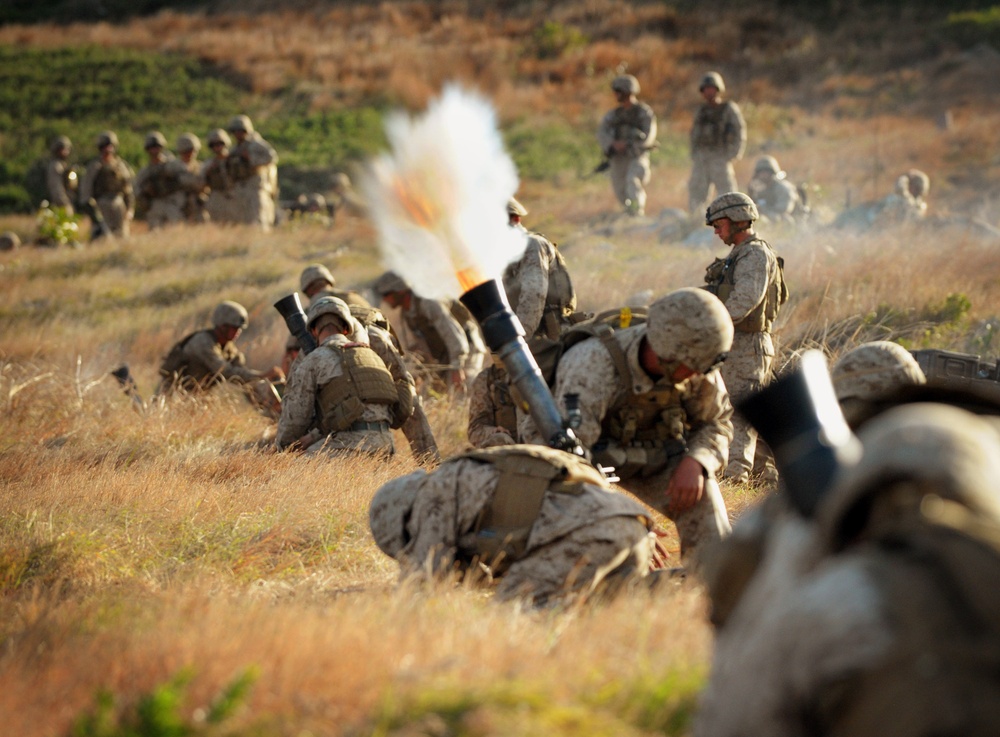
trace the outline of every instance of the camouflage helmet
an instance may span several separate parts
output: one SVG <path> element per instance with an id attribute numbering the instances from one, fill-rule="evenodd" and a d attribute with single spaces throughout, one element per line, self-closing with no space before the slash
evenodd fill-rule
<path id="1" fill-rule="evenodd" d="M 614 78 L 611 83 L 611 89 L 616 92 L 634 95 L 639 94 L 640 90 L 639 82 L 635 76 L 626 74 L 627 75 L 620 75 Z"/>
<path id="2" fill-rule="evenodd" d="M 679 362 L 699 373 L 705 374 L 721 362 L 732 347 L 734 328 L 730 315 L 720 300 L 705 290 L 694 288 L 682 288 L 666 295 L 650 305 L 647 320 L 647 338 L 652 349 L 661 360 Z"/>
<path id="3" fill-rule="evenodd" d="M 410 288 L 404 280 L 394 272 L 389 271 L 378 278 L 372 286 L 373 291 L 379 296 L 383 297 L 390 293 L 410 291 Z"/>
<path id="4" fill-rule="evenodd" d="M 227 132 L 220 128 L 211 130 L 206 139 L 207 144 L 210 146 L 214 143 L 222 142 L 228 148 L 231 144 L 231 139 Z"/>
<path id="5" fill-rule="evenodd" d="M 705 223 L 710 227 L 716 220 L 727 218 L 733 222 L 755 222 L 759 217 L 759 213 L 753 200 L 746 194 L 739 192 L 729 192 L 718 197 L 707 207 Z"/>
<path id="6" fill-rule="evenodd" d="M 525 216 L 529 213 L 520 202 L 512 196 L 508 201 L 506 208 L 508 215 L 515 215 L 521 217 Z"/>
<path id="7" fill-rule="evenodd" d="M 119 146 L 119 139 L 114 131 L 107 130 L 100 133 L 96 139 L 96 145 L 99 150 L 109 145 L 113 146 L 117 149 Z"/>
<path id="8" fill-rule="evenodd" d="M 382 552 L 391 557 L 395 558 L 405 549 L 410 537 L 406 527 L 415 501 L 423 483 L 428 476 L 426 471 L 418 470 L 409 474 L 392 480 L 382 486 L 373 496 L 369 512 L 369 524 L 374 540 Z"/>
<path id="9" fill-rule="evenodd" d="M 235 115 L 229 122 L 226 129 L 231 133 L 242 131 L 249 134 L 254 132 L 252 121 L 247 115 Z"/>
<path id="10" fill-rule="evenodd" d="M 334 191 L 337 192 L 343 191 L 349 189 L 352 185 L 349 176 L 343 172 L 337 172 L 331 176 L 331 185 Z"/>
<path id="11" fill-rule="evenodd" d="M 307 196 L 305 201 L 306 207 L 312 210 L 321 210 L 326 208 L 326 200 L 321 193 L 312 193 Z"/>
<path id="12" fill-rule="evenodd" d="M 0 234 L 0 251 L 11 251 L 20 247 L 21 241 L 17 233 L 11 231 L 7 231 Z"/>
<path id="13" fill-rule="evenodd" d="M 301 351 L 301 345 L 297 336 L 293 334 L 289 334 L 285 344 L 285 351 Z"/>
<path id="14" fill-rule="evenodd" d="M 180 153 L 193 152 L 197 153 L 201 148 L 201 143 L 198 137 L 194 133 L 187 132 L 178 136 L 176 143 L 176 150 Z"/>
<path id="15" fill-rule="evenodd" d="M 158 131 L 153 131 L 146 135 L 144 143 L 144 149 L 147 150 L 152 147 L 166 148 L 167 144 L 166 140 L 162 133 Z"/>
<path id="16" fill-rule="evenodd" d="M 908 188 L 911 194 L 916 197 L 924 196 L 928 194 L 930 183 L 929 176 L 925 173 L 916 169 L 912 169 L 907 172 L 908 182 Z"/>
<path id="17" fill-rule="evenodd" d="M 699 86 L 699 92 L 703 91 L 706 87 L 711 86 L 715 87 L 721 93 L 725 92 L 725 84 L 720 73 L 714 71 L 710 71 L 705 74 L 702 79 Z"/>
<path id="18" fill-rule="evenodd" d="M 872 341 L 854 348 L 839 359 L 831 370 L 831 377 L 838 401 L 855 398 L 865 400 L 871 400 L 902 386 L 925 384 L 926 379 L 918 363 L 911 353 L 898 344 L 888 341 Z"/>
<path id="19" fill-rule="evenodd" d="M 49 152 L 56 153 L 62 149 L 72 150 L 72 144 L 69 138 L 64 135 L 57 135 L 51 141 L 49 147 Z"/>
<path id="20" fill-rule="evenodd" d="M 344 301 L 336 297 L 326 296 L 312 303 L 308 309 L 307 314 L 307 325 L 310 330 L 316 327 L 321 318 L 328 315 L 335 317 L 342 322 L 345 327 L 350 328 L 354 325 L 349 307 Z"/>
<path id="21" fill-rule="evenodd" d="M 772 156 L 766 155 L 757 159 L 754 168 L 754 175 L 764 172 L 771 173 L 775 179 L 781 179 L 785 178 L 786 174 L 781 168 L 776 158 Z"/>
<path id="22" fill-rule="evenodd" d="M 318 263 L 307 266 L 300 274 L 300 290 L 306 293 L 307 288 L 316 281 L 320 280 L 324 280 L 332 286 L 336 283 L 334 277 L 327 267 Z"/>
<path id="23" fill-rule="evenodd" d="M 995 483 L 1000 474 L 1000 437 L 990 421 L 953 406 L 939 403 L 913 403 L 897 406 L 871 419 L 858 431 L 864 454 L 858 463 L 841 472 L 819 507 L 817 517 L 824 539 L 833 551 L 842 549 L 865 528 L 873 503 L 883 492 L 892 493 L 892 515 L 918 510 L 924 519 L 935 519 L 934 511 L 957 503 L 985 520 L 1000 524 L 1000 499 L 994 492 Z M 914 493 L 909 496 L 899 493 L 901 484 L 906 484 Z"/>
<path id="24" fill-rule="evenodd" d="M 243 328 L 247 327 L 249 322 L 247 310 L 243 306 L 236 302 L 227 300 L 222 302 L 214 308 L 211 319 L 214 327 L 229 326 Z"/>

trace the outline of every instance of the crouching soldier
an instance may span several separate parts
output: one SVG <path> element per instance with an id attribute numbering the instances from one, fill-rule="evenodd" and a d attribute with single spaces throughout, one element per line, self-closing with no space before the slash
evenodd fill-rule
<path id="1" fill-rule="evenodd" d="M 271 382 L 285 379 L 281 368 L 276 366 L 265 372 L 246 367 L 245 355 L 235 346 L 235 340 L 248 325 L 248 313 L 241 304 L 231 301 L 223 301 L 212 312 L 212 327 L 190 334 L 173 346 L 160 368 L 161 382 L 156 392 L 158 396 L 166 396 L 178 389 L 190 392 L 204 392 L 226 381 L 245 384 L 252 402 L 269 412 L 277 413 L 278 399 Z"/>
<path id="2" fill-rule="evenodd" d="M 324 298 L 311 305 L 307 314 L 307 326 L 319 346 L 295 364 L 287 383 L 275 442 L 278 449 L 303 448 L 307 453 L 357 451 L 392 454 L 394 449 L 390 427 L 400 399 L 396 384 L 385 364 L 366 342 L 353 340 L 348 336 L 360 326 L 351 316 L 348 306 L 341 299 Z"/>
<path id="3" fill-rule="evenodd" d="M 525 596 L 535 605 L 545 605 L 564 595 L 576 596 L 619 588 L 624 583 L 647 575 L 653 550 L 652 523 L 645 508 L 627 496 L 610 491 L 601 473 L 575 455 L 539 446 L 515 445 L 472 452 L 449 459 L 433 472 L 418 471 L 386 483 L 374 496 L 370 511 L 370 527 L 379 549 L 400 562 L 402 577 L 425 575 L 447 576 L 451 571 L 476 571 L 486 565 L 493 579 L 500 579 L 496 594 L 501 600 Z"/>

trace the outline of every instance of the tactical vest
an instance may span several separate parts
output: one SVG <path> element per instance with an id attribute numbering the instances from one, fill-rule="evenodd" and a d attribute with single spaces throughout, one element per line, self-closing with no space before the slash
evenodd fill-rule
<path id="1" fill-rule="evenodd" d="M 159 372 L 164 379 L 173 385 L 180 385 L 187 389 L 206 388 L 216 385 L 222 381 L 222 377 L 219 373 L 209 371 L 207 367 L 199 362 L 192 362 L 185 354 L 185 349 L 188 343 L 196 336 L 202 333 L 211 333 L 211 330 L 200 330 L 185 336 L 181 341 L 174 345 L 161 365 Z M 231 363 L 242 362 L 241 354 L 232 342 L 220 347 L 220 351 L 223 359 Z"/>
<path id="2" fill-rule="evenodd" d="M 320 428 L 327 434 L 344 431 L 361 418 L 368 404 L 395 405 L 399 400 L 397 389 L 390 373 L 376 353 L 367 346 L 357 343 L 351 343 L 343 346 L 328 344 L 321 347 L 337 352 L 344 372 L 321 387 L 318 394 L 318 403 L 320 418 Z"/>
<path id="3" fill-rule="evenodd" d="M 155 164 L 145 179 L 143 186 L 143 194 L 151 198 L 162 198 L 181 190 L 179 178 L 167 170 L 165 161 L 164 163 Z"/>
<path id="4" fill-rule="evenodd" d="M 977 520 L 969 528 L 950 528 L 919 524 L 869 543 L 879 549 L 865 558 L 870 574 L 881 590 L 894 636 L 891 646 L 874 667 L 845 684 L 835 684 L 816 700 L 817 722 L 829 726 L 823 734 L 865 737 L 926 737 L 932 735 L 961 735 L 965 737 L 986 737 L 1000 733 L 1000 590 L 995 584 L 1000 573 L 1000 527 Z M 962 507 L 969 520 L 975 515 Z"/>
<path id="5" fill-rule="evenodd" d="M 470 452 L 445 462 L 467 458 L 494 465 L 500 473 L 495 493 L 475 522 L 476 542 L 475 555 L 492 567 L 494 575 L 499 575 L 512 563 L 523 558 L 532 527 L 538 518 L 545 493 L 581 494 L 583 482 L 607 488 L 607 483 L 602 474 L 581 458 L 540 446 L 521 445 L 490 448 Z"/>
<path id="6" fill-rule="evenodd" d="M 737 331 L 747 333 L 770 332 L 775 318 L 781 307 L 787 300 L 789 295 L 783 272 L 784 262 L 782 257 L 774 256 L 776 265 L 768 276 L 768 283 L 763 300 L 743 320 L 733 325 Z M 716 258 L 706 269 L 706 290 L 716 295 L 723 303 L 727 301 L 735 285 L 734 275 L 736 260 L 735 255 L 731 254 L 724 259 Z M 773 256 L 773 250 L 767 242 L 755 236 L 752 240 L 762 245 Z"/>
<path id="7" fill-rule="evenodd" d="M 227 190 L 231 187 L 232 183 L 225 170 L 225 160 L 214 159 L 211 165 L 206 167 L 205 174 L 206 184 L 214 191 L 219 192 Z"/>
<path id="8" fill-rule="evenodd" d="M 92 193 L 95 199 L 103 197 L 113 197 L 124 192 L 128 181 L 124 173 L 124 164 L 119 161 L 108 164 L 102 163 L 97 171 L 93 180 Z"/>
<path id="9" fill-rule="evenodd" d="M 184 354 L 184 350 L 189 341 L 197 334 L 205 331 L 196 331 L 186 336 L 172 347 L 170 351 L 163 361 L 159 370 L 161 377 L 168 379 L 185 372 L 188 362 Z"/>
<path id="10" fill-rule="evenodd" d="M 247 180 L 254 176 L 257 172 L 257 168 L 248 161 L 239 155 L 239 149 L 238 147 L 229 153 L 225 161 L 226 171 L 230 178 L 234 182 L 239 182 Z"/>
<path id="11" fill-rule="evenodd" d="M 643 128 L 647 120 L 647 114 L 643 106 L 639 104 L 634 104 L 629 107 L 617 107 L 612 111 L 610 125 L 615 140 L 627 141 L 640 150 L 648 148 L 645 142 L 645 132 Z"/>
<path id="12" fill-rule="evenodd" d="M 717 105 L 704 104 L 699 107 L 693 126 L 691 141 L 694 149 L 709 149 L 723 151 L 732 142 L 736 134 L 726 122 L 728 108 L 731 103 L 725 102 Z"/>

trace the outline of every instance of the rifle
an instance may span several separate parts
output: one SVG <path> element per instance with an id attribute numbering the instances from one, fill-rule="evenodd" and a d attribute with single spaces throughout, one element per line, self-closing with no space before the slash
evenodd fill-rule
<path id="1" fill-rule="evenodd" d="M 786 491 L 794 508 L 804 517 L 812 517 L 823 495 L 831 486 L 835 475 L 841 468 L 855 464 L 861 456 L 861 445 L 849 428 L 837 401 L 824 356 L 820 351 L 811 350 L 804 353 L 796 370 L 739 403 L 737 408 L 751 423 L 771 448 Z"/>

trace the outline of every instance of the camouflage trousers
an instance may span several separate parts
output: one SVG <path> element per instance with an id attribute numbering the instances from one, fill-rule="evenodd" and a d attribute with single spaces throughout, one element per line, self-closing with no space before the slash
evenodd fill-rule
<path id="1" fill-rule="evenodd" d="M 643 215 L 646 203 L 645 185 L 650 181 L 651 174 L 649 153 L 644 153 L 639 156 L 611 156 L 609 174 L 615 196 L 628 212 L 635 215 Z"/>
<path id="2" fill-rule="evenodd" d="M 235 203 L 236 222 L 258 226 L 265 231 L 270 230 L 275 220 L 275 210 L 274 201 L 269 192 L 257 182 L 255 177 L 235 185 L 233 190 Z"/>
<path id="3" fill-rule="evenodd" d="M 167 225 L 183 222 L 185 218 L 184 211 L 186 196 L 184 192 L 177 192 L 163 197 L 159 197 L 152 200 L 145 218 L 150 228 L 153 229 Z"/>
<path id="4" fill-rule="evenodd" d="M 97 207 L 103 219 L 104 225 L 104 235 L 111 235 L 122 238 L 128 238 L 130 234 L 130 226 L 131 220 L 123 196 L 119 194 L 111 197 L 101 197 L 96 199 Z"/>
<path id="5" fill-rule="evenodd" d="M 400 427 L 409 444 L 414 458 L 422 465 L 435 465 L 440 463 L 441 459 L 435 439 L 427 417 L 422 405 L 422 398 L 418 394 L 414 400 L 413 414 Z"/>
<path id="6" fill-rule="evenodd" d="M 553 542 L 531 551 L 526 557 L 512 564 L 500 579 L 496 596 L 503 600 L 527 596 L 537 605 L 543 605 L 563 596 L 588 594 L 594 592 L 609 593 L 632 580 L 646 576 L 649 570 L 653 547 L 653 539 L 644 522 L 637 517 L 608 517 L 577 529 Z"/>
<path id="7" fill-rule="evenodd" d="M 739 191 L 734 169 L 730 160 L 723 154 L 700 152 L 693 152 L 692 157 L 692 169 L 688 184 L 689 202 L 689 212 L 695 215 L 702 215 L 707 205 L 710 186 L 715 186 L 715 197 L 728 192 Z"/>
<path id="8" fill-rule="evenodd" d="M 734 405 L 769 383 L 774 353 L 773 342 L 769 333 L 743 333 L 737 331 L 728 357 L 722 366 L 721 373 Z M 735 412 L 732 419 L 734 434 L 729 451 L 728 465 L 724 477 L 743 481 L 749 478 L 754 466 L 754 459 L 757 442 L 757 432 L 739 412 Z"/>
<path id="9" fill-rule="evenodd" d="M 220 224 L 225 223 L 232 223 L 239 222 L 237 215 L 237 202 L 233 191 L 217 191 L 213 190 L 208 196 L 205 207 L 211 222 Z"/>

